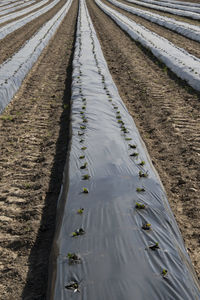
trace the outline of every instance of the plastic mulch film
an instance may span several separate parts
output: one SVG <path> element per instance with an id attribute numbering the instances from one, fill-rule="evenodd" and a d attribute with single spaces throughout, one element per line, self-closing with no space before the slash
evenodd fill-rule
<path id="1" fill-rule="evenodd" d="M 44 24 L 40 30 L 29 40 L 26 43 L 20 50 L 4 63 L 0 67 L 0 115 L 11 100 L 21 85 L 24 78 L 37 60 L 39 56 L 44 48 L 48 43 L 50 39 L 56 31 L 62 21 L 66 15 L 71 5 L 72 0 L 68 0 L 66 4 L 59 10 L 51 20 Z"/>
<path id="2" fill-rule="evenodd" d="M 180 78 L 186 81 L 192 87 L 196 90 L 200 92 L 200 59 L 189 53 L 184 49 L 177 46 L 165 38 L 161 36 L 141 25 L 117 11 L 106 5 L 99 0 L 95 0 L 96 4 L 110 17 L 134 40 L 142 44 L 146 48 L 152 52 L 154 56 L 158 58 L 161 61 L 173 72 Z"/>
<path id="3" fill-rule="evenodd" d="M 24 7 L 28 6 L 34 3 L 36 0 L 34 0 L 20 4 L 17 6 L 13 7 L 0 11 L 0 16 L 2 16 L 17 10 Z"/>
<path id="4" fill-rule="evenodd" d="M 25 16 L 26 17 L 20 18 L 21 19 L 9 23 L 1 27 L 0 28 L 0 39 L 2 39 L 6 37 L 7 35 L 20 28 L 43 14 L 47 12 L 57 4 L 60 0 L 55 0 L 49 3 L 49 4 L 38 10 Z"/>
<path id="5" fill-rule="evenodd" d="M 92 300 L 173 300 L 189 300 L 200 299 L 200 292 L 197 279 L 185 248 L 178 228 L 168 203 L 164 189 L 147 153 L 145 146 L 132 119 L 122 101 L 110 74 L 104 58 L 84 0 L 80 1 L 73 69 L 71 126 L 72 130 L 71 148 L 65 169 L 63 183 L 59 199 L 57 211 L 57 226 L 50 261 L 48 299 L 55 300 L 75 299 Z"/>
<path id="6" fill-rule="evenodd" d="M 38 2 L 35 4 L 29 7 L 22 10 L 11 13 L 4 16 L 0 17 L 0 24 L 3 24 L 1 23 L 7 22 L 11 20 L 24 15 L 27 14 L 32 11 L 39 8 L 44 5 L 49 1 L 47 0 L 43 0 L 39 2 Z"/>

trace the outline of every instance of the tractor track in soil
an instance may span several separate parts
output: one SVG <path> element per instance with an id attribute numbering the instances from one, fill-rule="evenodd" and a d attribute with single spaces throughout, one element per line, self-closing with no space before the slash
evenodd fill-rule
<path id="1" fill-rule="evenodd" d="M 49 256 L 55 227 L 56 207 L 62 179 L 63 170 L 67 154 L 69 139 L 70 95 L 72 63 L 74 46 L 78 1 L 75 0 L 67 15 L 56 33 L 25 80 L 21 88 L 0 118 L 0 224 L 2 231 L 0 238 L 1 268 L 1 300 L 17 299 L 35 299 L 44 300 L 46 296 L 48 265 Z M 134 119 L 164 185 L 173 211 L 197 273 L 200 277 L 200 240 L 199 236 L 200 224 L 200 189 L 199 185 L 200 175 L 200 119 L 199 115 L 200 103 L 200 96 L 163 67 L 156 59 L 131 39 L 90 0 L 88 0 L 88 7 L 111 73 L 123 100 Z M 16 34 L 16 40 L 20 39 Z"/>
<path id="2" fill-rule="evenodd" d="M 102 12 L 92 0 L 87 0 L 88 8 L 105 56 L 108 66 L 122 98 L 134 119 L 149 152 L 153 162 L 158 172 L 165 187 L 171 207 L 175 216 L 196 271 L 200 278 L 200 261 L 199 257 L 200 249 L 200 239 L 199 235 L 200 225 L 200 189 L 199 185 L 200 175 L 200 119 L 199 115 L 200 107 L 200 95 L 191 89 L 186 84 L 164 68 L 162 64 L 159 64 L 155 57 L 134 41 L 115 24 L 107 15 Z M 102 27 L 107 29 L 102 31 Z"/>
<path id="3" fill-rule="evenodd" d="M 0 244 L 1 261 L 0 265 L 1 275 L 1 293 L 0 300 L 36 299 L 44 300 L 47 287 L 48 263 L 54 231 L 56 215 L 56 206 L 61 185 L 63 170 L 67 154 L 69 139 L 69 123 L 71 88 L 71 77 L 78 1 L 75 0 L 53 39 L 50 42 L 25 80 L 21 88 L 8 107 L 0 117 L 0 225 L 1 229 Z"/>

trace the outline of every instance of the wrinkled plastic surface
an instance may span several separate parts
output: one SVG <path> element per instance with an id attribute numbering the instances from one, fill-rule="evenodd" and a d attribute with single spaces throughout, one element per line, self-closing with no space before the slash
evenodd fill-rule
<path id="1" fill-rule="evenodd" d="M 29 7 L 16 12 L 11 13 L 1 17 L 0 20 L 0 24 L 4 23 L 19 17 L 29 13 L 30 12 L 34 10 L 39 8 L 47 3 L 50 0 L 43 0 Z"/>
<path id="2" fill-rule="evenodd" d="M 33 0 L 31 1 L 17 5 L 16 7 L 13 7 L 0 11 L 0 16 L 2 16 L 17 10 L 26 6 L 28 6 L 35 2 L 37 0 Z"/>
<path id="3" fill-rule="evenodd" d="M 26 43 L 20 50 L 4 63 L 0 67 L 0 113 L 2 113 L 6 106 L 11 100 L 21 85 L 24 78 L 37 60 L 39 56 L 44 48 L 48 43 L 50 39 L 56 31 L 58 27 L 64 18 L 70 7 L 73 0 L 69 0 L 55 15 L 51 20 L 44 24 L 40 30 L 29 40 Z"/>
<path id="4" fill-rule="evenodd" d="M 187 2 L 175 0 L 159 0 L 161 1 L 167 3 L 165 2 L 169 3 L 173 3 L 181 5 L 189 6 L 200 7 L 200 4 L 193 2 Z"/>
<path id="5" fill-rule="evenodd" d="M 167 12 L 172 14 L 181 16 L 186 17 L 197 20 L 200 20 L 200 15 L 199 13 L 191 12 L 187 10 L 183 10 L 171 8 L 161 6 L 152 4 L 150 3 L 146 3 L 141 1 L 135 0 L 125 0 L 131 3 L 139 5 L 145 7 L 154 9 L 160 11 Z"/>
<path id="6" fill-rule="evenodd" d="M 149 0 L 142 0 L 142 2 L 153 4 L 161 6 L 168 7 L 181 10 L 194 12 L 199 13 L 200 13 L 200 8 L 194 6 L 182 5 L 184 4 L 180 5 L 178 3 L 174 4 L 176 3 L 171 3 L 159 1 Z"/>
<path id="7" fill-rule="evenodd" d="M 135 125 L 120 97 L 110 74 L 87 10 L 85 1 L 81 0 L 80 5 L 73 68 L 72 99 L 72 135 L 70 155 L 65 168 L 63 185 L 60 194 L 57 211 L 57 225 L 50 265 L 48 299 L 57 300 L 81 299 L 86 300 L 184 300 L 196 300 L 200 298 L 200 292 L 195 274 L 167 200 L 162 184 L 151 162 L 146 149 Z M 67 253 L 75 253 L 81 258 L 81 263 L 70 265 L 67 257 Z M 78 283 L 80 292 L 65 287 L 73 281 Z M 84 235 L 72 237 L 72 232 L 82 227 L 85 231 Z M 145 222 L 151 223 L 152 230 L 146 231 L 141 228 Z M 135 207 L 137 202 L 144 204 L 146 209 L 137 210 Z M 123 120 L 125 128 L 130 132 L 124 133 L 118 120 Z M 158 242 L 160 248 L 154 251 L 148 247 Z M 165 267 L 168 271 L 168 276 L 164 279 L 161 273 Z M 138 176 L 140 171 L 144 174 L 149 173 L 147 178 Z M 90 175 L 89 180 L 83 180 L 83 175 Z M 136 188 L 144 188 L 145 192 L 137 192 Z M 76 213 L 80 208 L 84 209 L 82 214 Z M 138 153 L 138 157 L 130 156 L 134 152 Z M 138 165 L 145 160 L 145 166 Z M 88 193 L 83 193 L 83 188 L 87 189 Z M 86 168 L 80 168 L 86 164 Z"/>
<path id="8" fill-rule="evenodd" d="M 169 29 L 175 31 L 184 36 L 193 40 L 200 42 L 200 26 L 196 26 L 185 22 L 181 22 L 176 20 L 172 18 L 165 17 L 158 14 L 147 11 L 130 6 L 124 4 L 118 1 L 114 0 L 108 0 L 109 2 L 118 7 L 132 13 L 133 14 L 139 16 L 159 25 L 160 25 Z"/>
<path id="9" fill-rule="evenodd" d="M 0 11 L 6 10 L 12 8 L 12 7 L 16 7 L 17 6 L 17 7 L 22 4 L 25 3 L 27 3 L 28 6 L 29 4 L 28 5 L 29 1 L 25 1 L 23 0 L 21 1 L 17 1 L 13 3 L 10 3 L 6 5 L 1 6 L 3 5 L 1 3 L 0 6 Z M 18 8 L 14 8 L 16 9 Z"/>
<path id="10" fill-rule="evenodd" d="M 190 54 L 182 48 L 178 47 L 166 39 L 151 31 L 141 25 L 136 23 L 131 19 L 111 8 L 106 5 L 99 0 L 95 0 L 98 6 L 109 16 L 125 31 L 130 35 L 132 39 L 139 42 L 148 49 L 161 61 L 180 78 L 187 81 L 188 84 L 196 90 L 200 92 L 200 59 Z"/>
<path id="11" fill-rule="evenodd" d="M 28 16 L 23 17 L 18 20 L 12 22 L 2 27 L 0 27 L 0 39 L 2 39 L 4 38 L 9 34 L 25 25 L 38 17 L 47 12 L 57 4 L 61 0 L 54 0 L 52 2 L 40 9 L 35 12 L 28 14 Z"/>

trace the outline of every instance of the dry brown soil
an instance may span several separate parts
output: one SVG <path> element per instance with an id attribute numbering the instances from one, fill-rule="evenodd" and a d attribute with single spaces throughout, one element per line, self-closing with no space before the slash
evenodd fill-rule
<path id="1" fill-rule="evenodd" d="M 64 164 L 68 147 L 68 141 L 70 102 L 71 68 L 74 43 L 75 25 L 77 10 L 77 0 L 75 0 L 71 8 L 54 38 L 50 43 L 31 72 L 27 77 L 21 89 L 12 102 L 0 118 L 0 225 L 1 229 L 0 244 L 0 284 L 1 290 L 0 299 L 4 300 L 33 299 L 45 299 L 47 284 L 48 262 L 54 230 L 56 213 L 56 205 L 60 189 Z"/>
<path id="2" fill-rule="evenodd" d="M 1 295 L 0 299 L 5 300 L 33 299 L 42 300 L 46 299 L 47 278 L 49 257 L 55 226 L 56 206 L 61 184 L 63 170 L 68 149 L 69 137 L 70 93 L 73 52 L 78 1 L 75 0 L 67 16 L 63 22 L 53 40 L 49 44 L 32 70 L 26 78 L 20 90 L 6 110 L 0 118 L 0 225 L 1 229 L 0 244 Z M 123 100 L 126 104 L 145 142 L 154 164 L 159 173 L 164 185 L 171 205 L 196 271 L 200 277 L 200 188 L 199 184 L 200 176 L 200 96 L 172 74 L 148 52 L 132 40 L 94 4 L 93 0 L 88 0 L 88 6 L 108 65 Z M 16 51 L 18 43 L 23 39 L 23 31 L 18 30 L 13 37 L 14 42 L 10 41 L 12 51 Z M 2 44 L 0 49 L 7 46 Z M 3 50 L 1 55 L 6 55 Z"/>

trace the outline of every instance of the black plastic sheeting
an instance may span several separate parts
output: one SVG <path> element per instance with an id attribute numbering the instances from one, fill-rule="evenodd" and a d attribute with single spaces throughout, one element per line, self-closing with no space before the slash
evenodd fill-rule
<path id="1" fill-rule="evenodd" d="M 58 203 L 57 220 L 57 227 L 50 262 L 48 299 L 58 300 L 71 299 L 98 300 L 148 300 L 181 300 L 200 299 L 200 292 L 197 279 L 185 248 L 177 225 L 168 203 L 164 189 L 147 153 L 145 146 L 132 119 L 122 101 L 110 74 L 87 10 L 85 0 L 80 1 L 73 69 L 72 98 L 72 131 L 71 148 L 65 169 L 63 183 Z"/>
<path id="2" fill-rule="evenodd" d="M 29 40 L 26 43 L 20 50 L 4 63 L 0 67 L 0 115 L 11 100 L 20 87 L 23 80 L 34 64 L 37 60 L 45 46 L 47 45 L 50 39 L 54 34 L 62 21 L 66 15 L 71 5 L 72 0 L 68 0 L 66 4 L 59 10 L 51 20 L 44 24 L 40 30 Z"/>

